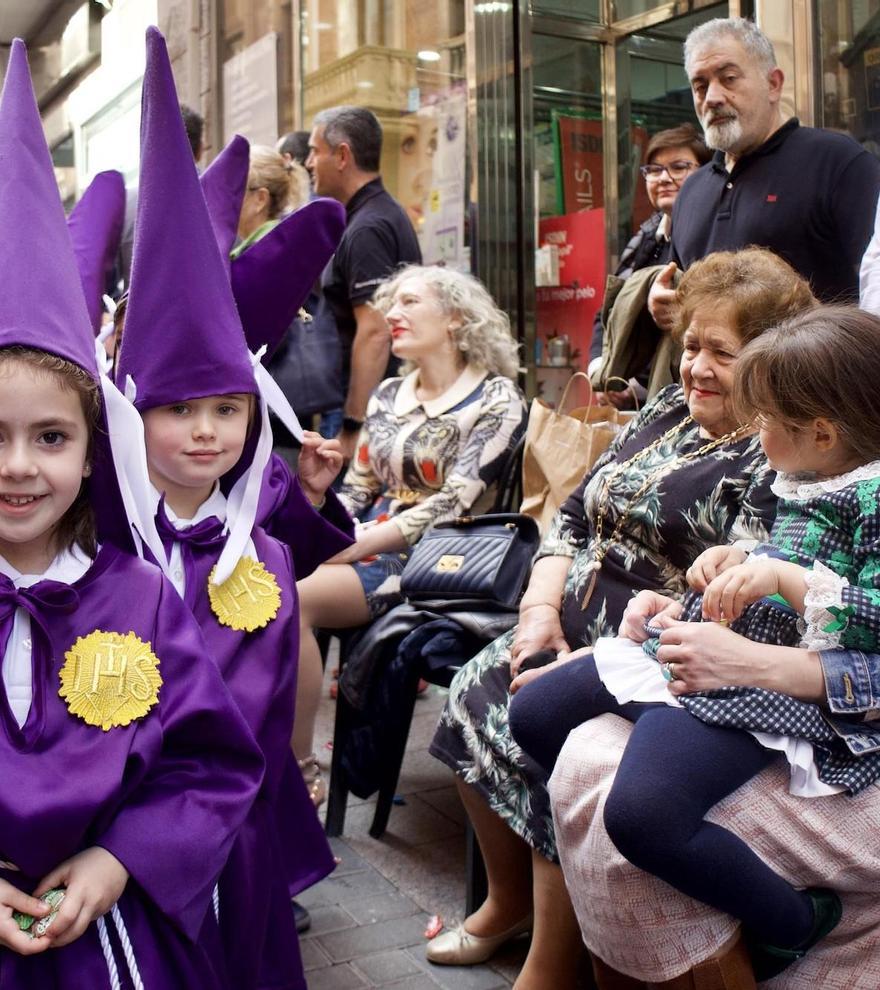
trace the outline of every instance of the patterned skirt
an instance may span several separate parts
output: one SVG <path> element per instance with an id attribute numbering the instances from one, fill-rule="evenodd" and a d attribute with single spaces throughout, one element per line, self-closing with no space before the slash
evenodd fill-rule
<path id="1" fill-rule="evenodd" d="M 547 775 L 516 743 L 511 734 L 508 717 L 510 674 L 510 650 L 515 633 L 514 628 L 492 642 L 460 670 L 451 684 L 449 697 L 430 747 L 431 754 L 444 763 L 480 794 L 494 812 L 518 835 L 545 858 L 558 862 L 547 784 Z"/>

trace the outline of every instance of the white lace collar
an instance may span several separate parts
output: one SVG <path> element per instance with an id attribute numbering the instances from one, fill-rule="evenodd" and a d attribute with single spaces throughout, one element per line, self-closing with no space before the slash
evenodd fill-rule
<path id="1" fill-rule="evenodd" d="M 815 475 L 806 473 L 790 474 L 779 472 L 771 487 L 774 494 L 794 501 L 807 501 L 820 495 L 839 491 L 857 482 L 871 480 L 880 476 L 880 461 L 873 461 L 840 475 L 818 480 Z"/>

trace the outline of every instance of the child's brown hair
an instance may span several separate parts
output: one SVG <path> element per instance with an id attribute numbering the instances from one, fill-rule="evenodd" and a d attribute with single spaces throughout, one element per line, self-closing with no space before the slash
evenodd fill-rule
<path id="1" fill-rule="evenodd" d="M 53 376 L 61 388 L 72 390 L 78 395 L 88 431 L 89 439 L 86 458 L 88 464 L 93 460 L 94 434 L 99 427 L 101 418 L 101 397 L 99 383 L 79 366 L 56 355 L 38 349 L 17 345 L 0 349 L 0 369 L 8 362 L 19 362 L 42 373 Z M 84 480 L 76 499 L 56 526 L 55 536 L 56 550 L 69 549 L 76 545 L 92 558 L 97 553 L 97 542 L 95 517 Z"/>
<path id="2" fill-rule="evenodd" d="M 696 310 L 721 311 L 730 319 L 744 345 L 771 327 L 818 304 L 808 284 L 788 263 L 766 248 L 748 247 L 734 252 L 716 252 L 695 263 L 685 272 L 677 289 L 677 299 L 679 306 L 679 325 L 677 335 L 682 336 L 690 324 Z"/>
<path id="3" fill-rule="evenodd" d="M 744 421 L 767 417 L 775 419 L 794 432 L 818 417 L 827 419 L 835 425 L 845 445 L 863 464 L 880 458 L 880 319 L 854 306 L 830 305 L 815 308 L 787 320 L 758 337 L 740 353 L 736 366 L 733 397 L 735 408 Z"/>

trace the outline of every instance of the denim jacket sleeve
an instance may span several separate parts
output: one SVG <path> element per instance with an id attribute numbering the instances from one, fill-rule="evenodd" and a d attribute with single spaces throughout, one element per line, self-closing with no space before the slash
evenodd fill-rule
<path id="1" fill-rule="evenodd" d="M 822 665 L 829 708 L 833 713 L 853 715 L 863 713 L 869 716 L 880 717 L 880 655 L 854 650 L 820 651 L 820 661 Z"/>
<path id="2" fill-rule="evenodd" d="M 867 653 L 857 650 L 834 650 L 819 652 L 824 677 L 828 706 L 832 715 L 851 717 L 842 719 L 830 719 L 836 730 L 850 750 L 856 755 L 880 751 L 880 655 Z M 852 716 L 862 716 L 861 720 Z"/>

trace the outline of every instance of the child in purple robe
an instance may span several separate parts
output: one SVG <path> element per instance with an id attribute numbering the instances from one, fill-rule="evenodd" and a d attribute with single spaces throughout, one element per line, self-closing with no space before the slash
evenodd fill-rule
<path id="1" fill-rule="evenodd" d="M 14 990 L 111 990 L 137 988 L 228 990 L 211 896 L 235 836 L 260 786 L 263 764 L 253 738 L 207 655 L 197 624 L 158 569 L 113 546 L 110 536 L 130 537 L 124 501 L 106 439 L 119 430 L 126 403 L 109 382 L 99 380 L 90 325 L 28 71 L 24 44 L 13 42 L 0 107 L 0 267 L 8 281 L 0 302 L 0 671 L 0 986 Z"/>
<path id="2" fill-rule="evenodd" d="M 160 32 L 148 29 L 141 139 L 141 171 L 132 275 L 115 378 L 143 417 L 155 523 L 160 542 L 145 549 L 161 564 L 200 625 L 216 664 L 262 750 L 267 765 L 263 787 L 241 831 L 220 880 L 218 914 L 228 970 L 235 989 L 303 990 L 305 986 L 290 898 L 293 893 L 329 872 L 335 863 L 289 749 L 294 712 L 298 647 L 296 578 L 290 546 L 271 537 L 256 521 L 267 513 L 284 523 L 307 569 L 351 542 L 349 534 L 320 514 L 326 491 L 342 463 L 334 442 L 305 436 L 297 480 L 275 478 L 270 491 L 264 485 L 271 445 L 264 371 L 248 349 L 182 127 L 168 56 Z M 168 217 L 173 215 L 177 237 L 168 238 Z M 348 517 L 339 509 L 340 525 L 350 527 Z"/>

